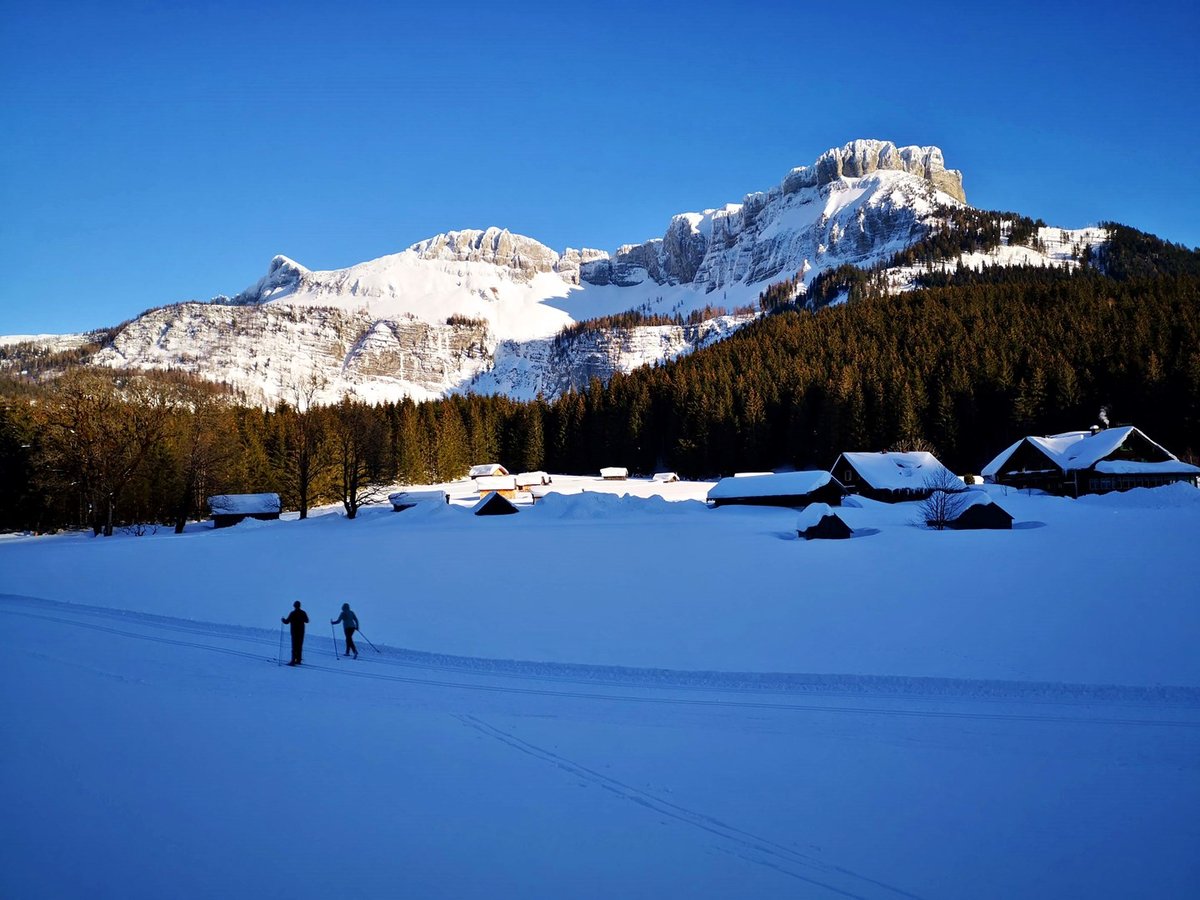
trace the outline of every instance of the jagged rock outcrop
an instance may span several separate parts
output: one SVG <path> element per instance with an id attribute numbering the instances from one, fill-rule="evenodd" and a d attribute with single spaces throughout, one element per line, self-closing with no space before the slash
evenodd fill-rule
<path id="1" fill-rule="evenodd" d="M 491 227 L 485 230 L 468 230 L 447 232 L 413 245 L 410 250 L 421 259 L 484 262 L 508 269 L 516 279 L 529 280 L 538 272 L 554 272 L 559 262 L 559 254 L 534 239 L 510 233 L 507 229 Z"/>

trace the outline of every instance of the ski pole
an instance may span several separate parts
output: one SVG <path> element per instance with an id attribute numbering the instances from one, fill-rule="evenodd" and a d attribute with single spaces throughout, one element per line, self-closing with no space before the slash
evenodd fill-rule
<path id="1" fill-rule="evenodd" d="M 281 623 L 279 651 L 277 658 L 277 666 L 282 666 L 282 657 L 284 637 L 284 628 Z"/>
<path id="2" fill-rule="evenodd" d="M 340 656 L 337 645 L 336 631 L 334 626 L 331 622 L 331 635 L 333 643 L 333 647 L 335 652 L 335 658 L 340 658 Z"/>
<path id="3" fill-rule="evenodd" d="M 356 629 L 357 632 L 367 643 L 375 652 L 380 653 L 380 652 L 366 636 L 362 633 L 361 629 Z"/>

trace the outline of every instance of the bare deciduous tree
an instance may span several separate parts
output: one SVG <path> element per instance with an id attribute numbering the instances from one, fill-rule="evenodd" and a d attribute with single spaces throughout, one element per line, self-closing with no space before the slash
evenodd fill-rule
<path id="1" fill-rule="evenodd" d="M 340 403 L 329 409 L 333 444 L 339 476 L 340 497 L 348 518 L 354 519 L 360 506 L 382 498 L 384 487 L 377 482 L 381 474 L 384 445 L 382 421 L 360 402 L 344 396 Z"/>
<path id="2" fill-rule="evenodd" d="M 942 467 L 925 478 L 925 488 L 931 492 L 921 505 L 921 517 L 924 523 L 938 530 L 942 530 L 961 513 L 966 504 L 966 494 L 961 480 L 946 468 Z"/>

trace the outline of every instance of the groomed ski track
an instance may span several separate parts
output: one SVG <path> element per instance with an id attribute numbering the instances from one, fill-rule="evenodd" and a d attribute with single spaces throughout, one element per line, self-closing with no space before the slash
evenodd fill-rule
<path id="1" fill-rule="evenodd" d="M 435 655 L 382 644 L 376 653 L 364 647 L 356 661 L 335 655 L 329 640 L 315 623 L 306 636 L 304 669 L 338 676 L 436 688 L 616 702 L 892 716 L 1010 720 L 1092 725 L 1200 728 L 1200 688 L 1032 683 L 908 677 L 823 674 L 688 672 Z M 95 631 L 130 640 L 154 642 L 279 665 L 279 631 L 203 622 L 0 593 L 0 613 Z M 997 706 L 995 713 L 955 709 L 956 702 Z M 628 689 L 627 693 L 572 690 L 568 684 Z M 833 705 L 819 698 L 859 697 L 859 706 Z M 749 699 L 756 696 L 791 697 L 793 701 Z M 404 670 L 429 672 L 429 676 L 398 674 Z M 1126 715 L 1097 714 L 1100 710 L 1122 710 Z M 527 681 L 557 686 L 529 687 Z M 186 640 L 171 634 L 209 639 Z"/>

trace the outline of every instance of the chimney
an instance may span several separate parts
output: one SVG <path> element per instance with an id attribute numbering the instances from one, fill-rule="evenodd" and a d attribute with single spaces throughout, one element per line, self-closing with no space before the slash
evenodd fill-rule
<path id="1" fill-rule="evenodd" d="M 1092 436 L 1097 434 L 1101 431 L 1101 427 L 1098 425 L 1092 425 L 1089 430 Z"/>

